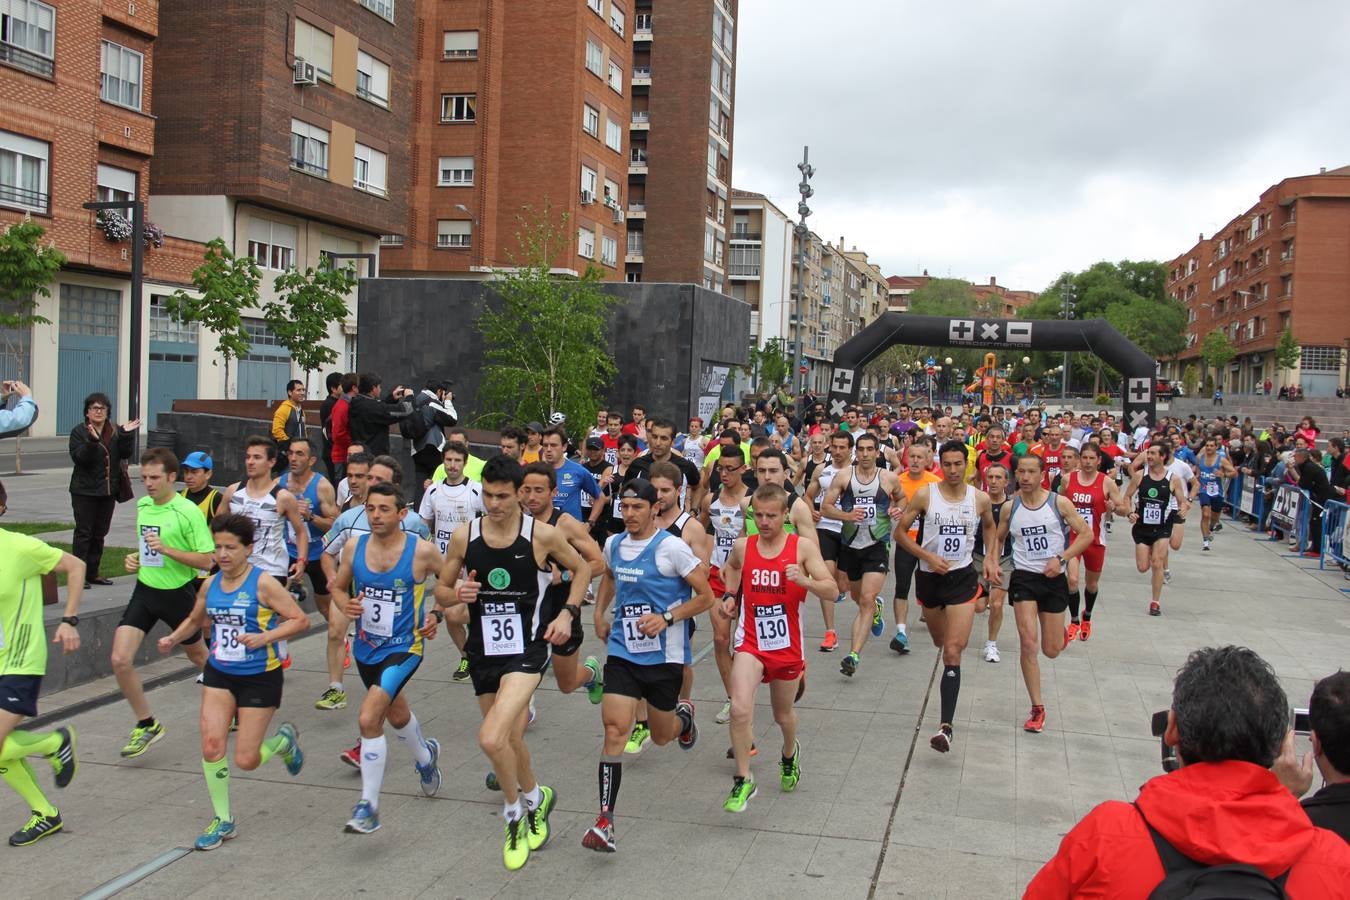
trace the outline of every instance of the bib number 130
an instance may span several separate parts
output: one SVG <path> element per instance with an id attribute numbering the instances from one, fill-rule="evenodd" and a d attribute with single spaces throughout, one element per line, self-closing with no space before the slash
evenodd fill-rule
<path id="1" fill-rule="evenodd" d="M 786 612 L 782 604 L 755 608 L 755 626 L 756 642 L 760 651 L 782 650 L 790 647 L 791 642 Z"/>

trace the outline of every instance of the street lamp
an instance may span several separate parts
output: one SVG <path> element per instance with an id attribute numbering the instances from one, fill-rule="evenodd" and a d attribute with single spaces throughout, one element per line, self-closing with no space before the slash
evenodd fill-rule
<path id="1" fill-rule="evenodd" d="M 805 391 L 805 377 L 802 373 L 803 334 L 804 318 L 803 314 L 804 300 L 805 268 L 809 230 L 806 225 L 806 219 L 812 212 L 806 202 L 814 193 L 809 183 L 815 171 L 809 164 L 809 146 L 804 146 L 802 160 L 797 166 L 801 175 L 801 180 L 798 186 L 801 199 L 798 205 L 799 221 L 794 230 L 798 240 L 798 259 L 796 302 L 797 324 L 795 354 L 795 376 L 798 386 L 798 394 Z"/>
<path id="2" fill-rule="evenodd" d="M 949 356 L 944 359 L 944 363 L 950 367 L 953 363 L 953 358 Z"/>
<path id="3" fill-rule="evenodd" d="M 142 300 L 144 241 L 144 204 L 139 200 L 89 202 L 82 204 L 83 208 L 96 211 L 109 210 L 130 210 L 132 231 L 131 268 L 130 355 L 129 378 L 129 420 L 134 421 L 140 418 L 142 324 L 143 305 Z"/>

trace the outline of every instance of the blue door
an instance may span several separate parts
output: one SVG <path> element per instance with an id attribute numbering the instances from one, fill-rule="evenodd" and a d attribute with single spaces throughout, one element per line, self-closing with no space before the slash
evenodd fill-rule
<path id="1" fill-rule="evenodd" d="M 171 411 L 175 399 L 193 399 L 197 398 L 198 358 L 197 326 L 176 322 L 166 312 L 163 295 L 152 295 L 150 300 L 149 368 L 147 417 L 150 427 L 156 427 L 157 414 Z"/>
<path id="2" fill-rule="evenodd" d="M 263 399 L 274 402 L 286 397 L 285 385 L 292 378 L 291 359 L 287 350 L 279 344 L 275 336 L 263 321 L 255 319 L 244 319 L 244 325 L 251 342 L 250 352 L 238 361 L 238 370 L 236 399 Z"/>
<path id="3" fill-rule="evenodd" d="M 117 393 L 119 318 L 122 294 L 118 291 L 81 285 L 61 284 L 60 289 L 60 307 L 58 360 L 57 433 L 67 433 L 83 421 L 84 398 L 95 391 L 106 393 L 112 401 L 113 419 L 118 419 Z"/>

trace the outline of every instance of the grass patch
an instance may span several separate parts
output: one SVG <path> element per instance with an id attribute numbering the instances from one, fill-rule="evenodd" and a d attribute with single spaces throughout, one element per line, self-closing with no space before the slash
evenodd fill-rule
<path id="1" fill-rule="evenodd" d="M 115 578 L 129 575 L 125 568 L 124 562 L 126 555 L 135 552 L 134 548 L 110 546 L 105 546 L 99 570 L 95 577 L 110 578 Z M 48 542 L 50 546 L 58 548 L 68 553 L 72 550 L 71 544 L 63 542 Z M 62 586 L 66 585 L 66 575 L 61 571 L 58 575 L 58 584 Z"/>
<path id="2" fill-rule="evenodd" d="M 0 528 L 16 533 L 28 535 L 38 535 L 46 533 L 72 530 L 76 527 L 74 522 L 42 522 L 8 521 L 0 518 Z"/>

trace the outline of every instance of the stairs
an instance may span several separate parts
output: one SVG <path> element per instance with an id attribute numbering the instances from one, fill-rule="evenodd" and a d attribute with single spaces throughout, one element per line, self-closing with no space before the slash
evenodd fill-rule
<path id="1" fill-rule="evenodd" d="M 1339 436 L 1350 429 L 1350 399 L 1324 398 L 1313 398 L 1300 401 L 1281 401 L 1276 397 L 1237 395 L 1225 396 L 1223 406 L 1214 406 L 1211 399 L 1191 398 L 1175 398 L 1164 408 L 1164 404 L 1159 403 L 1159 414 L 1183 418 L 1193 414 L 1207 419 L 1220 414 L 1227 416 L 1237 415 L 1240 421 L 1249 415 L 1258 431 L 1277 422 L 1292 432 L 1303 417 L 1311 417 L 1320 429 L 1319 448 L 1325 450 L 1327 438 Z"/>

